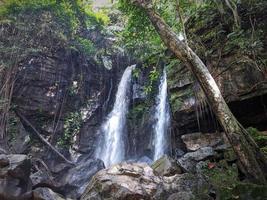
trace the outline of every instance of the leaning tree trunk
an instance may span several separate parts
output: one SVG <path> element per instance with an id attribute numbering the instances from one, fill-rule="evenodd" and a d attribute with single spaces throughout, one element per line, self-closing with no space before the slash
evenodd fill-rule
<path id="1" fill-rule="evenodd" d="M 177 36 L 153 8 L 150 0 L 132 0 L 131 2 L 139 7 L 143 8 L 165 44 L 176 56 L 179 59 L 185 64 L 195 77 L 201 86 L 217 118 L 225 132 L 226 135 L 237 156 L 239 162 L 240 168 L 251 181 L 262 184 L 266 183 L 267 175 L 267 159 L 253 140 L 242 126 L 233 115 L 225 101 L 215 81 L 205 65 L 199 57 L 183 42 L 179 40 Z"/>

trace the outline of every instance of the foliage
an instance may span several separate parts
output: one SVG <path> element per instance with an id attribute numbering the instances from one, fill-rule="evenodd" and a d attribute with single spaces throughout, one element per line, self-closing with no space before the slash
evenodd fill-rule
<path id="1" fill-rule="evenodd" d="M 267 156 L 267 135 L 263 135 L 265 134 L 259 132 L 256 128 L 252 127 L 251 127 L 247 128 L 247 130 L 248 132 L 254 140 L 264 153 L 266 153 Z"/>
<path id="2" fill-rule="evenodd" d="M 96 49 L 94 43 L 93 43 L 88 39 L 77 36 L 76 39 L 77 43 L 77 47 L 86 54 L 89 55 L 93 55 L 96 51 Z"/>
<path id="3" fill-rule="evenodd" d="M 232 193 L 232 191 L 238 183 L 238 171 L 236 165 L 230 166 L 229 167 L 226 163 L 222 162 L 215 165 L 215 167 L 211 168 L 210 168 L 208 164 L 207 165 L 203 167 L 203 172 L 205 176 L 209 179 L 210 183 L 214 186 L 219 199 L 225 199 L 223 200 L 229 199 L 233 199 L 234 197 Z"/>
<path id="4" fill-rule="evenodd" d="M 80 82 L 76 81 L 73 81 L 71 85 L 70 85 L 67 90 L 68 92 L 69 97 L 70 96 L 74 96 L 78 94 L 79 90 L 79 86 L 78 83 Z"/>
<path id="5" fill-rule="evenodd" d="M 29 10 L 33 11 L 42 8 L 46 7 L 47 8 L 52 5 L 56 3 L 56 1 L 54 0 L 36 0 L 32 1 L 24 0 L 4 0 L 2 4 L 3 4 L 0 8 L 0 15 L 1 17 L 9 15 L 15 15 L 21 12 L 24 12 Z"/>
<path id="6" fill-rule="evenodd" d="M 253 1 L 233 1 L 239 8 L 242 22 L 242 26 L 237 30 L 235 26 L 235 20 L 232 12 L 224 2 L 208 0 L 200 1 L 192 1 L 180 0 L 179 6 L 183 16 L 189 40 L 189 44 L 204 61 L 212 59 L 213 61 L 216 59 L 220 60 L 223 55 L 234 53 L 249 57 L 254 66 L 263 72 L 267 62 L 263 55 L 264 49 L 264 32 L 258 25 L 264 26 L 261 21 L 255 21 L 256 12 L 259 10 L 264 13 L 264 8 L 266 8 L 266 1 L 257 0 Z M 121 36 L 122 43 L 131 54 L 150 64 L 155 62 L 155 58 L 165 59 L 165 53 L 166 49 L 161 40 L 142 9 L 130 4 L 130 0 L 119 0 L 119 7 L 128 17 L 126 27 Z M 181 23 L 177 14 L 177 9 L 176 0 L 167 1 L 163 0 L 152 1 L 154 8 L 160 15 L 170 26 L 177 34 L 181 33 Z"/>
<path id="7" fill-rule="evenodd" d="M 75 31 L 78 27 L 80 22 L 79 21 L 75 15 L 75 11 L 74 11 L 72 6 L 69 1 L 62 1 L 59 3 L 56 2 L 56 0 L 33 0 L 35 1 L 22 0 L 16 1 L 18 0 L 8 0 L 4 2 L 4 5 L 0 11 L 0 19 L 3 18 L 10 18 L 16 20 L 17 17 L 24 15 L 32 15 L 33 17 L 45 11 L 49 11 L 54 14 L 56 18 L 53 20 L 58 20 L 59 27 L 63 27 L 70 35 L 70 32 Z"/>
<path id="8" fill-rule="evenodd" d="M 158 81 L 160 76 L 160 74 L 157 68 L 156 67 L 152 67 L 154 68 L 150 71 L 149 76 L 149 82 L 147 84 L 144 88 L 144 90 L 145 94 L 149 94 L 155 91 L 152 89 L 155 89 L 155 85 Z"/>
<path id="9" fill-rule="evenodd" d="M 171 94 L 170 103 L 171 103 L 172 111 L 174 112 L 180 110 L 180 109 L 183 104 L 183 102 L 181 98 L 180 99 L 181 95 L 180 94 L 174 93 L 175 94 Z"/>
<path id="10" fill-rule="evenodd" d="M 128 15 L 127 22 L 125 29 L 121 35 L 121 42 L 130 53 L 139 58 L 143 61 L 149 64 L 153 63 L 155 58 L 163 58 L 165 55 L 166 47 L 162 42 L 154 27 L 150 22 L 144 10 L 141 8 L 131 4 L 129 0 L 120 0 L 118 6 L 118 7 L 127 17 Z M 159 0 L 157 1 L 153 1 L 154 8 L 161 16 L 171 27 L 177 34 L 181 33 L 182 26 L 177 13 L 177 0 L 164 1 L 166 0 Z M 205 3 L 201 4 L 196 3 L 192 1 L 181 0 L 179 6 L 183 12 L 185 18 L 187 18 L 195 12 L 198 7 L 205 5 Z"/>
<path id="11" fill-rule="evenodd" d="M 88 18 L 95 21 L 95 24 L 98 23 L 102 25 L 108 25 L 110 23 L 110 19 L 108 15 L 108 10 L 104 9 L 102 9 L 98 11 L 94 11 L 92 10 L 92 6 L 89 4 L 85 4 L 87 5 L 82 4 L 81 6 L 84 10 L 84 11 L 87 15 Z"/>
<path id="12" fill-rule="evenodd" d="M 7 128 L 8 132 L 7 131 L 9 138 L 9 139 L 11 142 L 15 140 L 16 140 L 16 136 L 18 133 L 18 127 L 19 119 L 13 114 L 12 116 L 11 114 L 8 118 Z"/>
<path id="13" fill-rule="evenodd" d="M 132 72 L 132 75 L 134 78 L 138 78 L 141 72 L 140 68 L 134 68 Z"/>
<path id="14" fill-rule="evenodd" d="M 74 136 L 78 134 L 81 126 L 82 120 L 82 118 L 81 113 L 77 112 L 72 112 L 68 114 L 69 115 L 65 117 L 64 122 L 64 132 L 62 136 L 59 139 L 57 144 L 62 147 L 68 147 L 72 144 L 72 140 Z"/>
<path id="15" fill-rule="evenodd" d="M 20 34 L 10 38 L 10 48 L 14 48 L 14 44 L 21 50 L 32 48 L 32 50 L 37 49 L 44 53 L 44 48 L 38 48 L 42 45 L 48 46 L 49 43 L 43 43 L 35 40 L 42 40 L 39 36 L 46 37 L 50 42 L 53 38 L 56 41 L 52 41 L 51 47 L 45 48 L 49 50 L 54 47 L 56 43 L 62 41 L 66 44 L 72 41 L 76 47 L 86 53 L 91 54 L 95 52 L 93 43 L 89 39 L 79 35 L 79 30 L 82 28 L 86 28 L 81 20 L 84 19 L 87 25 L 92 29 L 96 28 L 100 30 L 104 24 L 108 23 L 109 19 L 104 11 L 100 11 L 96 13 L 93 12 L 90 5 L 83 8 L 81 6 L 82 4 L 77 1 L 76 4 L 71 1 L 65 0 L 60 1 L 60 3 L 55 0 L 37 0 L 33 1 L 23 0 L 8 0 L 10 1 L 5 1 L 0 11 L 0 23 L 8 23 L 18 29 L 19 29 Z M 4 44 L 3 49 L 7 49 L 7 44 Z M 21 55 L 22 53 L 17 52 L 16 55 Z M 33 44 L 35 47 L 28 45 L 26 44 Z M 33 42 L 26 41 L 29 39 L 33 41 Z M 14 41 L 17 37 L 19 41 Z M 7 53 L 14 50 L 10 49 Z M 0 51 L 2 48 L 0 45 Z M 32 19 L 32 21 L 28 20 Z"/>
<path id="16" fill-rule="evenodd" d="M 124 30 L 120 35 L 121 40 L 120 42 L 128 52 L 134 56 L 139 57 L 142 61 L 146 61 L 152 55 L 157 55 L 162 52 L 166 48 L 162 44 L 160 37 L 159 37 L 144 11 L 140 8 L 131 4 L 130 4 L 128 0 L 119 0 L 118 8 L 127 16 L 127 22 L 126 26 Z"/>
<path id="17" fill-rule="evenodd" d="M 141 104 L 135 105 L 131 110 L 130 108 L 130 112 L 128 114 L 128 118 L 131 119 L 141 119 L 141 118 L 146 111 L 147 113 L 148 106 L 145 104 L 139 103 Z"/>
<path id="18" fill-rule="evenodd" d="M 215 191 L 216 195 L 216 199 L 224 200 L 241 199 L 239 200 L 258 199 L 265 199 L 267 195 L 267 190 L 266 186 L 258 185 L 250 183 L 244 181 L 240 181 L 239 176 L 238 169 L 236 164 L 228 164 L 232 162 L 227 162 L 227 160 L 221 160 L 218 162 L 214 163 L 206 161 L 200 169 L 202 173 L 207 179 Z M 201 195 L 201 191 L 197 191 L 200 193 Z"/>

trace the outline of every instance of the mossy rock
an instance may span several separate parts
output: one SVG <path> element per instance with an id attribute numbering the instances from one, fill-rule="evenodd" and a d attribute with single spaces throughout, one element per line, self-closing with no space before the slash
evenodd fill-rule
<path id="1" fill-rule="evenodd" d="M 233 149 L 229 149 L 225 151 L 224 154 L 224 159 L 229 162 L 231 162 L 237 160 L 236 154 L 235 153 Z"/>
<path id="2" fill-rule="evenodd" d="M 255 128 L 254 127 L 251 127 L 247 128 L 248 133 L 251 135 L 251 136 L 256 142 L 259 146 L 267 146 L 267 135 L 264 135 L 259 131 Z"/>
<path id="3" fill-rule="evenodd" d="M 247 130 L 250 135 L 254 140 L 260 148 L 264 154 L 265 153 L 267 156 L 267 135 L 262 134 L 262 133 L 255 128 L 254 127 L 251 127 L 247 128 Z"/>
<path id="4" fill-rule="evenodd" d="M 233 188 L 225 188 L 220 194 L 219 199 L 224 200 L 236 199 L 241 200 L 263 200 L 267 199 L 267 186 L 253 184 L 251 183 L 239 183 Z"/>
<path id="5" fill-rule="evenodd" d="M 175 160 L 174 160 L 166 155 L 163 156 L 152 164 L 151 167 L 153 169 L 154 173 L 160 176 L 172 176 L 176 174 L 180 174 L 182 173 L 182 169 Z"/>

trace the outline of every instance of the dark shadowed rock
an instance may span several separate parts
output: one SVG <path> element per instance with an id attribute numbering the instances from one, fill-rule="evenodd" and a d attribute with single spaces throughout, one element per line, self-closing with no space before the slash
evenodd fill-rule
<path id="1" fill-rule="evenodd" d="M 179 158 L 183 156 L 185 153 L 182 149 L 178 148 L 176 148 L 175 150 L 174 148 L 175 158 Z"/>
<path id="2" fill-rule="evenodd" d="M 32 183 L 33 187 L 37 186 L 41 184 L 45 184 L 43 183 L 47 184 L 49 182 L 50 178 L 50 176 L 46 173 L 42 171 L 38 171 L 34 173 L 30 175 L 30 176 Z"/>
<path id="3" fill-rule="evenodd" d="M 31 182 L 29 178 L 31 170 L 31 162 L 29 158 L 25 155 L 0 155 L 0 164 L 1 162 L 0 169 L 0 199 L 2 200 L 15 199 L 26 199 L 30 198 Z"/>
<path id="4" fill-rule="evenodd" d="M 212 147 L 203 147 L 194 152 L 191 152 L 187 153 L 182 157 L 178 159 L 178 163 L 179 163 L 181 167 L 187 171 L 194 172 L 196 167 L 196 164 L 200 161 L 204 160 L 215 155 L 215 153 Z"/>
<path id="5" fill-rule="evenodd" d="M 155 174 L 161 176 L 172 176 L 176 174 L 180 174 L 182 173 L 182 169 L 181 168 L 177 163 L 176 161 L 169 157 L 165 155 L 159 159 L 152 164 L 151 166 L 154 171 Z"/>
<path id="6" fill-rule="evenodd" d="M 55 181 L 53 175 L 48 172 L 44 170 L 40 170 L 36 172 L 32 174 L 31 174 L 30 178 L 31 178 L 33 188 L 46 187 L 51 189 L 57 192 L 63 193 L 63 189 L 60 188 L 61 184 Z"/>
<path id="7" fill-rule="evenodd" d="M 96 174 L 99 170 L 104 169 L 104 165 L 103 161 L 99 160 L 88 159 L 86 162 L 78 163 L 76 167 L 70 169 L 63 178 L 59 181 L 62 185 L 61 187 L 65 192 L 67 197 L 74 198 L 79 198 L 86 188 L 92 176 Z"/>
<path id="8" fill-rule="evenodd" d="M 5 167 L 9 165 L 9 160 L 6 155 L 0 155 L 0 166 L 1 168 Z"/>
<path id="9" fill-rule="evenodd" d="M 33 200 L 66 200 L 66 198 L 65 198 L 61 195 L 56 193 L 50 189 L 48 188 L 38 188 L 34 190 L 33 191 Z"/>

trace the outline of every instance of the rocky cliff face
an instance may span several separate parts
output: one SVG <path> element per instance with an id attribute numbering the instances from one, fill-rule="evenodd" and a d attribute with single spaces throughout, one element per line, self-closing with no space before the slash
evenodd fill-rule
<path id="1" fill-rule="evenodd" d="M 70 30 L 63 26 L 53 10 L 44 10 L 39 11 L 34 15 L 23 13 L 17 16 L 17 22 L 10 21 L 10 22 L 3 21 L 1 24 L 1 39 L 4 45 L 16 45 L 20 48 L 26 48 L 23 57 L 17 57 L 6 50 L 6 62 L 13 57 L 18 60 L 15 64 L 16 72 L 13 84 L 12 102 L 11 105 L 14 108 L 9 121 L 15 121 L 10 123 L 8 128 L 12 128 L 16 129 L 17 124 L 23 124 L 26 132 L 29 133 L 32 140 L 36 137 L 34 132 L 27 123 L 17 117 L 16 113 L 23 115 L 34 127 L 54 145 L 57 144 L 60 148 L 75 143 L 78 151 L 85 152 L 91 152 L 94 144 L 95 138 L 91 133 L 95 133 L 97 128 L 105 115 L 111 107 L 117 83 L 123 69 L 130 63 L 129 59 L 120 52 L 108 47 L 109 42 L 101 33 L 101 31 L 96 28 L 83 33 L 83 37 L 79 36 L 73 41 L 66 32 Z M 8 43 L 8 39 L 12 33 L 21 31 L 20 35 L 14 35 L 14 39 Z M 19 130 L 15 130 L 10 140 L 15 139 L 20 135 Z M 26 30 L 20 30 L 19 23 L 24 24 Z M 67 141 L 75 136 L 76 141 Z M 17 37 L 21 37 L 21 42 L 17 41 Z M 4 84 L 5 77 L 2 78 Z M 97 42 L 101 39 L 101 43 Z M 63 141 L 59 140 L 63 137 Z M 17 42 L 13 44 L 11 42 Z"/>
<path id="2" fill-rule="evenodd" d="M 7 137 L 1 141 L 1 153 L 27 154 L 35 159 L 26 170 L 32 170 L 32 180 L 25 180 L 30 187 L 18 192 L 11 198 L 17 198 L 36 188 L 47 187 L 35 193 L 36 199 L 40 194 L 47 195 L 51 192 L 48 188 L 69 197 L 78 198 L 84 190 L 84 186 L 95 172 L 104 167 L 102 161 L 91 159 L 97 143 L 97 131 L 103 120 L 112 107 L 118 82 L 124 69 L 132 63 L 131 59 L 113 46 L 110 38 L 115 37 L 110 33 L 103 33 L 103 27 L 93 17 L 89 19 L 90 26 L 81 33 L 73 33 L 68 20 L 77 20 L 68 16 L 63 20 L 67 8 L 56 7 L 52 6 L 39 9 L 30 7 L 15 14 L 7 15 L 5 19 L 0 22 L 1 32 L 0 36 L 2 61 L 5 67 L 0 76 L 3 87 L 10 79 L 12 90 L 9 97 L 11 109 L 7 115 L 6 133 Z M 38 133 L 68 159 L 75 163 L 76 167 L 67 163 L 41 141 Z M 16 180 L 12 181 L 5 186 L 11 190 L 15 189 L 12 185 Z M 1 98 L 7 98 L 1 92 Z M 8 179 L 8 175 L 0 180 Z M 4 199 L 9 198 L 4 195 Z"/>
<path id="3" fill-rule="evenodd" d="M 264 3 L 257 6 L 252 6 L 249 2 L 243 3 L 238 5 L 238 9 L 240 16 L 242 30 L 233 28 L 234 27 L 230 10 L 226 8 L 220 13 L 217 9 L 200 10 L 198 17 L 192 17 L 186 24 L 189 39 L 190 44 L 201 57 L 210 70 L 231 110 L 238 119 L 245 127 L 253 126 L 265 131 L 267 122 L 266 109 L 266 95 L 267 91 L 266 78 L 266 45 L 266 23 L 264 23 L 264 16 L 267 16 L 266 11 L 259 7 L 264 7 Z M 179 130 L 179 134 L 183 134 L 193 132 L 213 132 L 220 129 L 211 111 L 203 93 L 189 71 L 180 62 L 171 61 L 168 73 L 169 80 L 170 98 L 172 106 L 174 119 L 176 128 Z M 255 25 L 251 24 L 251 20 L 258 21 Z"/>

